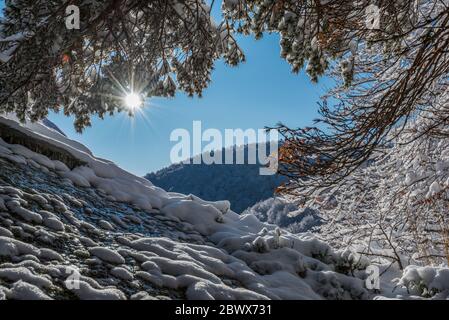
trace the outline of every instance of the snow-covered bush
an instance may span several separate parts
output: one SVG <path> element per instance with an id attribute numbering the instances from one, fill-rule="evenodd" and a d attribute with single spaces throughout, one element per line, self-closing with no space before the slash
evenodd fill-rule
<path id="1" fill-rule="evenodd" d="M 435 297 L 443 300 L 449 296 L 449 269 L 441 267 L 427 267 L 407 266 L 398 282 L 398 286 L 406 287 L 408 291 L 412 294 L 428 297 Z"/>

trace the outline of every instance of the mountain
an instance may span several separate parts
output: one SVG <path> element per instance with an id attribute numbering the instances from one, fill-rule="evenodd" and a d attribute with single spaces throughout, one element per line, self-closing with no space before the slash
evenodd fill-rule
<path id="1" fill-rule="evenodd" d="M 40 123 L 21 125 L 12 119 L 0 116 L 0 299 L 104 299 L 108 300 L 119 299 L 369 299 L 377 297 L 407 297 L 406 284 L 421 280 L 425 283 L 439 284 L 441 292 L 449 291 L 443 280 L 448 268 L 413 270 L 396 275 L 401 281 L 393 294 L 390 286 L 381 287 L 380 294 L 365 289 L 366 268 L 371 263 L 348 250 L 338 252 L 312 234 L 293 234 L 276 226 L 261 222 L 252 214 L 238 214 L 232 211 L 228 201 L 206 201 L 196 196 L 167 192 L 144 179 L 128 173 L 109 161 L 97 158 L 84 146 L 63 136 Z M 390 273 L 395 268 L 379 266 Z"/>
<path id="2" fill-rule="evenodd" d="M 258 202 L 272 197 L 276 188 L 286 179 L 278 175 L 260 175 L 259 171 L 261 167 L 260 163 L 252 164 L 248 160 L 248 152 L 249 148 L 254 148 L 258 151 L 259 149 L 257 145 L 247 145 L 243 147 L 245 154 L 244 164 L 212 164 L 208 165 L 203 162 L 199 164 L 193 164 L 193 157 L 189 161 L 190 164 L 178 163 L 162 169 L 154 173 L 147 174 L 145 177 L 155 185 L 160 187 L 166 190 L 186 194 L 194 194 L 206 200 L 217 200 L 226 199 L 230 201 L 232 210 L 239 213 L 252 206 Z M 226 152 L 232 149 L 224 149 L 220 151 L 224 163 Z M 233 147 L 234 160 L 236 152 L 243 148 Z"/>
<path id="3" fill-rule="evenodd" d="M 49 128 L 54 130 L 63 135 L 64 136 L 66 136 L 64 132 L 55 124 L 53 122 L 46 118 L 45 117 L 42 121 L 42 124 Z"/>

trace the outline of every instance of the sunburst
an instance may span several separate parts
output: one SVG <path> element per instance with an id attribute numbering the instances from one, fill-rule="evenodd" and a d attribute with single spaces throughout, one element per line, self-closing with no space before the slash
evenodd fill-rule
<path id="1" fill-rule="evenodd" d="M 143 105 L 143 100 L 140 95 L 134 92 L 129 92 L 124 98 L 125 106 L 131 111 L 135 111 L 140 109 Z"/>

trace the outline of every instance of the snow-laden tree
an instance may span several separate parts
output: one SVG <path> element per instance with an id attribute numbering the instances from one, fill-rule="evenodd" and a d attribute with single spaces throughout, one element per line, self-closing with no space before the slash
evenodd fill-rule
<path id="1" fill-rule="evenodd" d="M 340 181 L 368 159 L 377 148 L 385 145 L 395 137 L 389 134 L 393 128 L 402 126 L 421 110 L 428 110 L 434 107 L 435 98 L 446 90 L 449 67 L 448 51 L 449 39 L 449 1 L 409 0 L 394 1 L 346 0 L 267 0 L 253 1 L 235 0 L 225 2 L 227 9 L 226 16 L 236 30 L 262 36 L 264 32 L 278 32 L 280 36 L 281 54 L 292 66 L 293 71 L 299 71 L 304 67 L 313 80 L 318 80 L 319 76 L 326 74 L 335 80 L 335 86 L 325 95 L 320 107 L 321 116 L 315 127 L 292 129 L 282 125 L 278 127 L 287 139 L 280 153 L 283 173 L 293 179 L 282 191 L 289 192 L 303 186 L 330 186 Z M 441 114 L 435 120 L 435 124 L 447 122 L 447 115 Z"/>
<path id="2" fill-rule="evenodd" d="M 236 30 L 262 36 L 265 31 L 280 33 L 281 54 L 291 65 L 295 73 L 304 67 L 314 82 L 323 74 L 333 78 L 335 85 L 323 98 L 320 108 L 321 116 L 314 127 L 294 129 L 282 125 L 278 127 L 286 140 L 280 151 L 280 172 L 290 178 L 290 183 L 279 190 L 320 209 L 327 222 L 320 230 L 326 239 L 344 247 L 352 244 L 361 253 L 388 259 L 402 267 L 411 260 L 424 263 L 447 262 L 449 255 L 447 193 L 448 111 L 447 96 L 449 68 L 449 1 L 368 1 L 326 0 L 308 1 L 242 0 L 238 1 L 226 1 L 227 18 Z"/>
<path id="3" fill-rule="evenodd" d="M 80 130 L 90 124 L 90 115 L 95 114 L 101 117 L 105 114 L 125 110 L 123 98 L 128 93 L 134 92 L 144 98 L 150 96 L 174 96 L 177 87 L 191 95 L 201 95 L 202 90 L 208 85 L 215 60 L 222 58 L 231 65 L 237 64 L 245 58 L 233 38 L 231 28 L 212 21 L 209 7 L 204 0 L 94 0 L 90 1 L 34 0 L 8 0 L 4 12 L 4 17 L 0 23 L 0 111 L 15 112 L 21 120 L 27 119 L 36 120 L 46 116 L 49 109 L 58 110 L 63 108 L 65 115 L 74 115 L 76 128 Z M 72 21 L 74 12 L 66 9 L 70 5 L 79 7 L 80 29 L 67 28 L 66 20 Z"/>
<path id="4" fill-rule="evenodd" d="M 435 112 L 422 112 L 409 124 L 404 127 L 391 145 L 387 147 L 381 152 L 376 152 L 370 161 L 335 186 L 318 190 L 313 187 L 297 189 L 297 197 L 304 199 L 306 204 L 319 210 L 325 223 L 320 230 L 320 236 L 338 247 L 345 248 L 349 246 L 360 253 L 372 257 L 382 258 L 398 264 L 401 269 L 410 263 L 427 265 L 444 263 L 449 264 L 449 137 L 439 135 L 448 130 L 445 124 L 435 127 Z M 449 110 L 449 93 L 444 93 L 437 99 L 440 106 L 438 111 L 447 114 Z M 437 135 L 427 134 L 432 129 Z"/>

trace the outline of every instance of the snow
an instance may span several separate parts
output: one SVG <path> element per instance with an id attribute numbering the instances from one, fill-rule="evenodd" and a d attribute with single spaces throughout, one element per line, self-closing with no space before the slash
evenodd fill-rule
<path id="1" fill-rule="evenodd" d="M 0 228 L 0 236 L 2 237 L 6 237 L 13 238 L 13 236 L 12 231 L 11 233 L 8 229 L 1 227 Z"/>
<path id="2" fill-rule="evenodd" d="M 428 197 L 429 197 L 433 196 L 442 191 L 442 187 L 440 185 L 437 181 L 435 181 L 430 185 L 429 190 L 427 196 Z"/>
<path id="3" fill-rule="evenodd" d="M 38 123 L 22 125 L 10 118 L 0 117 L 0 121 L 28 135 L 64 149 L 85 164 L 70 170 L 60 163 L 24 148 L 9 144 L 1 140 L 0 201 L 0 218 L 0 278 L 8 281 L 0 287 L 0 298 L 61 298 L 56 291 L 48 288 L 58 287 L 62 291 L 70 290 L 78 299 L 144 299 L 168 293 L 169 298 L 209 299 L 362 299 L 375 297 L 364 286 L 364 277 L 338 271 L 341 266 L 351 265 L 351 258 L 344 252 L 337 251 L 311 234 L 292 234 L 273 225 L 261 222 L 253 213 L 239 215 L 232 211 L 228 201 L 206 201 L 196 196 L 167 192 L 153 185 L 145 179 L 134 176 L 106 160 L 96 158 L 85 147 Z M 448 269 L 420 272 L 407 268 L 400 285 L 407 286 L 416 281 L 423 281 L 430 290 L 447 291 Z M 2 180 L 2 171 L 16 175 L 14 187 Z M 35 161 L 40 167 L 27 166 L 30 160 Z M 62 184 L 67 178 L 74 184 Z M 17 163 L 15 156 L 24 160 Z"/>
<path id="4" fill-rule="evenodd" d="M 104 229 L 107 230 L 111 231 L 114 230 L 114 227 L 108 222 L 104 220 L 100 220 L 99 222 L 99 226 Z"/>
<path id="5" fill-rule="evenodd" d="M 252 300 L 264 300 L 267 298 L 262 295 L 250 292 L 250 291 L 238 288 L 239 289 L 233 289 L 225 288 L 217 284 L 209 282 L 200 281 L 196 282 L 195 280 L 194 284 L 189 286 L 186 292 L 187 299 L 198 300 L 213 300 L 217 299 L 222 300 L 237 300 L 241 299 Z"/>
<path id="6" fill-rule="evenodd" d="M 412 294 L 420 296 L 425 295 L 430 295 L 432 296 L 438 293 L 440 299 L 444 298 L 445 299 L 449 298 L 449 268 L 445 267 L 432 267 L 428 266 L 422 267 L 410 265 L 412 266 L 407 266 L 398 282 L 398 286 L 404 286 Z"/>
<path id="7" fill-rule="evenodd" d="M 89 248 L 89 252 L 93 255 L 97 257 L 106 262 L 114 264 L 121 264 L 126 263 L 124 259 L 121 255 L 114 251 L 108 248 L 98 247 L 92 247 L 94 248 Z"/>
<path id="8" fill-rule="evenodd" d="M 206 205 L 186 199 L 186 200 L 175 201 L 162 208 L 162 213 L 169 217 L 174 217 L 184 221 L 186 221 L 195 226 L 198 231 L 203 234 L 210 234 L 212 231 L 212 226 L 210 222 L 215 224 L 223 220 L 222 214 L 217 208 L 211 205 Z M 192 214 L 192 212 L 201 212 L 201 215 L 196 214 Z"/>
<path id="9" fill-rule="evenodd" d="M 38 164 L 43 166 L 49 169 L 53 170 L 55 169 L 55 165 L 52 160 L 51 160 L 47 157 L 46 156 L 35 153 L 24 147 L 20 145 L 11 145 L 10 150 L 15 154 L 23 157 L 32 160 Z"/>
<path id="10" fill-rule="evenodd" d="M 106 288 L 102 289 L 98 289 L 94 288 L 88 283 L 80 280 L 76 280 L 71 283 L 71 287 L 73 286 L 72 292 L 80 299 L 83 300 L 125 300 L 126 298 L 123 292 L 117 289 Z"/>
<path id="11" fill-rule="evenodd" d="M 130 299 L 133 300 L 157 300 L 157 298 L 151 296 L 146 292 L 142 291 L 137 293 L 133 295 L 132 295 Z"/>
<path id="12" fill-rule="evenodd" d="M 13 284 L 11 290 L 6 291 L 6 295 L 8 299 L 19 300 L 53 300 L 49 296 L 45 294 L 42 290 L 35 286 L 29 283 L 19 280 Z M 0 299 L 1 301 L 1 296 Z"/>
<path id="13" fill-rule="evenodd" d="M 15 256 L 29 254 L 37 256 L 39 255 L 39 250 L 33 246 L 12 238 L 0 236 L 0 257 L 4 256 L 15 257 Z"/>
<path id="14" fill-rule="evenodd" d="M 126 281 L 132 281 L 134 278 L 133 274 L 126 269 L 121 267 L 116 267 L 111 270 L 111 274 L 116 277 Z"/>
<path id="15" fill-rule="evenodd" d="M 64 258 L 58 253 L 51 249 L 45 248 L 41 248 L 40 251 L 39 258 L 44 260 L 51 261 L 64 261 Z"/>
<path id="16" fill-rule="evenodd" d="M 64 231 L 64 225 L 58 218 L 49 216 L 43 219 L 43 225 L 44 225 L 55 231 Z"/>
<path id="17" fill-rule="evenodd" d="M 55 131 L 50 129 L 41 123 L 28 123 L 24 125 L 17 122 L 13 116 L 9 115 L 2 115 L 0 119 L 1 122 L 34 138 L 45 141 L 57 147 L 61 147 L 78 159 L 88 164 L 88 166 L 74 168 L 72 171 L 66 171 L 63 175 L 72 181 L 72 182 L 81 186 L 88 187 L 91 185 L 103 190 L 118 200 L 124 202 L 134 203 L 149 210 L 153 207 L 161 207 L 165 193 L 162 189 L 152 186 L 150 182 L 146 179 L 137 177 L 118 167 L 109 161 L 93 157 L 90 151 L 82 145 L 66 137 Z M 18 153 L 15 157 L 20 156 L 31 159 L 49 169 L 55 169 L 56 164 L 44 156 L 35 153 L 21 146 L 9 146 L 8 150 L 14 149 Z M 6 146 L 4 142 L 0 139 L 0 145 Z"/>
<path id="18" fill-rule="evenodd" d="M 24 267 L 19 267 L 17 268 L 8 268 L 0 269 L 0 279 L 5 279 L 11 281 L 15 281 L 22 280 L 41 288 L 45 287 L 50 288 L 52 284 L 51 281 L 44 277 L 33 274 L 30 270 Z"/>
<path id="19" fill-rule="evenodd" d="M 21 204 L 16 201 L 11 201 L 7 203 L 6 204 L 6 205 L 10 211 L 16 214 L 26 221 L 35 223 L 39 224 L 43 221 L 42 217 L 38 214 L 20 206 L 20 205 Z"/>

